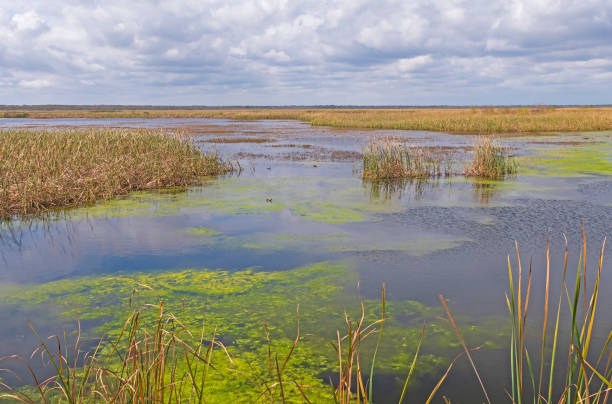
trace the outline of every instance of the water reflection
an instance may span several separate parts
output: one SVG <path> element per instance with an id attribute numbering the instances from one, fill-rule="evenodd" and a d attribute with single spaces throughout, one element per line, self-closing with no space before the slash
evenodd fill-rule
<path id="1" fill-rule="evenodd" d="M 440 180 L 431 180 L 419 178 L 420 179 L 404 179 L 382 180 L 363 180 L 363 185 L 369 191 L 370 200 L 375 201 L 381 200 L 388 201 L 394 199 L 400 200 L 404 198 L 412 199 L 417 201 L 423 199 L 426 192 L 432 192 L 439 188 Z"/>
<path id="2" fill-rule="evenodd" d="M 497 196 L 499 192 L 499 188 L 497 183 L 491 182 L 483 182 L 476 180 L 472 181 L 473 200 L 481 205 L 488 205 Z"/>

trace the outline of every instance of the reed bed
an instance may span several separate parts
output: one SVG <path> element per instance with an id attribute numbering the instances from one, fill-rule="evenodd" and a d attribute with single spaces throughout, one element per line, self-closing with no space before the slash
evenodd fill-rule
<path id="1" fill-rule="evenodd" d="M 496 134 L 507 133 L 597 131 L 612 130 L 612 108 L 604 107 L 539 107 L 502 108 L 484 107 L 465 108 L 381 109 L 294 109 L 277 108 L 273 109 L 184 109 L 153 110 L 128 109 L 105 110 L 101 109 L 77 110 L 73 109 L 59 110 L 8 110 L 0 113 L 0 117 L 13 118 L 219 118 L 245 120 L 272 119 L 288 119 L 305 121 L 313 125 L 347 128 L 394 129 L 476 134 Z"/>
<path id="2" fill-rule="evenodd" d="M 439 148 L 428 148 L 398 143 L 390 139 L 373 139 L 364 149 L 362 154 L 363 170 L 363 179 L 387 180 L 391 179 L 410 178 L 423 179 L 450 175 L 452 168 L 452 155 Z"/>
<path id="3" fill-rule="evenodd" d="M 203 152 L 182 134 L 168 134 L 154 130 L 132 129 L 48 130 L 17 130 L 0 131 L 0 218 L 8 218 L 18 215 L 36 214 L 60 207 L 68 207 L 92 203 L 100 199 L 106 199 L 135 190 L 146 190 L 189 185 L 199 177 L 224 173 L 234 169 L 231 163 L 221 158 L 214 150 Z"/>
<path id="4" fill-rule="evenodd" d="M 476 141 L 472 153 L 472 159 L 467 167 L 461 172 L 452 171 L 455 165 L 453 152 L 447 149 L 417 146 L 399 142 L 389 139 L 374 139 L 364 147 L 362 154 L 362 178 L 368 180 L 426 179 L 457 174 L 487 178 L 502 178 L 516 174 L 518 170 L 518 164 L 511 154 L 511 150 L 507 147 L 500 145 L 490 137 L 484 135 Z"/>
<path id="5" fill-rule="evenodd" d="M 502 146 L 490 137 L 480 137 L 475 143 L 471 162 L 464 172 L 465 175 L 489 178 L 503 178 L 503 177 L 516 174 L 518 170 L 518 165 L 511 155 L 511 150 L 507 147 Z"/>

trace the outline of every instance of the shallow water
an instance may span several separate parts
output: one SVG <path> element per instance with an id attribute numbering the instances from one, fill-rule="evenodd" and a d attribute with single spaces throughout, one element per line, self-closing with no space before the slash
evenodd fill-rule
<path id="1" fill-rule="evenodd" d="M 461 165 L 473 140 L 471 136 L 409 131 L 337 130 L 291 121 L 241 122 L 203 119 L 99 120 L 80 119 L 56 120 L 0 119 L 0 127 L 155 127 L 186 131 L 204 148 L 213 147 L 242 165 L 241 174 L 207 180 L 206 184 L 182 192 L 138 193 L 99 205 L 67 211 L 47 220 L 5 225 L 0 232 L 0 340 L 0 355 L 29 352 L 36 344 L 25 325 L 27 319 L 39 325 L 40 333 L 58 332 L 57 328 L 73 325 L 67 311 L 77 308 L 91 329 L 123 317 L 126 294 L 134 277 L 161 290 L 171 306 L 191 295 L 192 311 L 184 315 L 191 319 L 199 311 L 218 323 L 226 322 L 225 337 L 240 350 L 250 346 L 239 342 L 246 337 L 260 339 L 263 319 L 277 318 L 279 338 L 291 338 L 294 326 L 291 320 L 297 304 L 312 332 L 332 338 L 346 308 L 358 309 L 358 295 L 374 308 L 384 281 L 396 314 L 380 364 L 377 402 L 396 402 L 423 320 L 432 328 L 423 348 L 426 355 L 411 394 L 415 402 L 426 396 L 452 356 L 461 350 L 442 317 L 438 295 L 446 297 L 472 345 L 487 344 L 474 356 L 496 402 L 502 400 L 508 387 L 505 345 L 509 330 L 506 318 L 507 259 L 517 241 L 525 264 L 533 256 L 534 280 L 533 308 L 542 302 L 546 237 L 552 244 L 553 296 L 557 294 L 564 233 L 570 244 L 570 268 L 576 268 L 582 222 L 586 229 L 590 251 L 589 264 L 593 264 L 602 240 L 612 229 L 612 133 L 594 133 L 535 136 L 506 136 L 501 140 L 512 147 L 521 164 L 519 176 L 502 181 L 474 180 L 461 177 L 444 178 L 423 183 L 368 184 L 359 179 L 359 152 L 372 137 L 392 137 L 427 146 L 452 148 Z M 458 403 L 481 400 L 478 384 L 466 365 L 460 363 L 440 392 Z M 609 331 L 612 319 L 604 314 L 612 308 L 612 298 L 602 295 L 600 329 Z M 610 290 L 612 279 L 606 264 L 601 290 Z M 304 341 L 304 350 L 325 356 L 313 342 Z M 213 288 L 208 282 L 215 273 L 220 278 Z M 197 269 L 197 276 L 186 269 Z"/>

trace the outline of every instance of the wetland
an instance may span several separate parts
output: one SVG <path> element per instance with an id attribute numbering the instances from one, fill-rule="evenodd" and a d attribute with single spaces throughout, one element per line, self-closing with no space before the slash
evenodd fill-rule
<path id="1" fill-rule="evenodd" d="M 1 137 L 16 131 L 149 130 L 187 134 L 191 146 L 235 164 L 240 170 L 221 170 L 194 182 L 179 182 L 180 187 L 163 190 L 132 188 L 81 207 L 46 209 L 42 216 L 13 217 L 0 225 L 0 357 L 23 356 L 42 379 L 55 374 L 48 362 L 28 355 L 40 344 L 28 321 L 40 336 L 68 334 L 67 345 L 74 344 L 79 321 L 85 349 L 93 349 L 103 336 L 112 342 L 136 308 L 142 308 L 142 322 L 154 323 L 162 305 L 197 339 L 220 341 L 209 377 L 202 390 L 207 402 L 250 402 L 267 399 L 262 384 L 272 389 L 275 402 L 333 402 L 332 386 L 338 386 L 338 355 L 333 346 L 339 333 L 347 333 L 345 316 L 359 320 L 362 306 L 365 322 L 376 324 L 385 309 L 384 332 L 371 335 L 362 343 L 360 360 L 366 381 L 376 352 L 372 390 L 374 403 L 399 402 L 408 373 L 412 374 L 404 402 L 425 402 L 455 356 L 464 350 L 437 296 L 443 295 L 469 348 L 480 347 L 471 353 L 492 402 L 511 402 L 506 393 L 515 389 L 509 345 L 513 329 L 505 296 L 509 293 L 508 264 L 517 267 L 515 241 L 520 249 L 525 277 L 531 264 L 531 322 L 542 325 L 545 303 L 544 287 L 550 283 L 552 315 L 562 282 L 566 241 L 569 248 L 568 278 L 574 279 L 582 262 L 590 294 L 598 277 L 598 321 L 592 337 L 599 353 L 611 329 L 612 279 L 604 251 L 601 278 L 597 275 L 601 244 L 612 228 L 612 131 L 586 131 L 506 134 L 497 138 L 516 162 L 516 172 L 504 178 L 455 175 L 377 180 L 363 174 L 363 153 L 372 142 L 392 140 L 453 155 L 451 173 L 468 169 L 477 135 L 412 130 L 332 128 L 289 119 L 239 121 L 221 118 L 122 118 L 0 118 Z M 447 397 L 454 403 L 483 402 L 483 393 L 468 360 L 459 358 L 439 388 L 433 403 Z M 14 372 L 1 375 L 1 381 L 26 391 L 32 388 L 28 369 L 17 359 L 0 364 Z M 270 352 L 277 352 L 286 380 L 300 381 L 289 387 L 270 382 Z M 540 355 L 539 329 L 524 335 L 535 357 Z M 550 244 L 550 282 L 547 275 L 547 239 Z M 583 225 L 588 250 L 583 252 Z M 562 314 L 572 309 L 563 303 Z"/>

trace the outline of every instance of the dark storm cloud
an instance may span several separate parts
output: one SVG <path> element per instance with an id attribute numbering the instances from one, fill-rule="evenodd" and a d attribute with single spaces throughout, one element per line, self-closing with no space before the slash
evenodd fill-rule
<path id="1" fill-rule="evenodd" d="M 452 0 L 302 0 L 186 0 L 182 1 L 56 0 L 21 2 L 0 1 L 0 103 L 131 103 L 154 104 L 331 104 L 610 103 L 612 76 L 612 3 L 608 0 L 478 0 L 474 1 Z"/>

